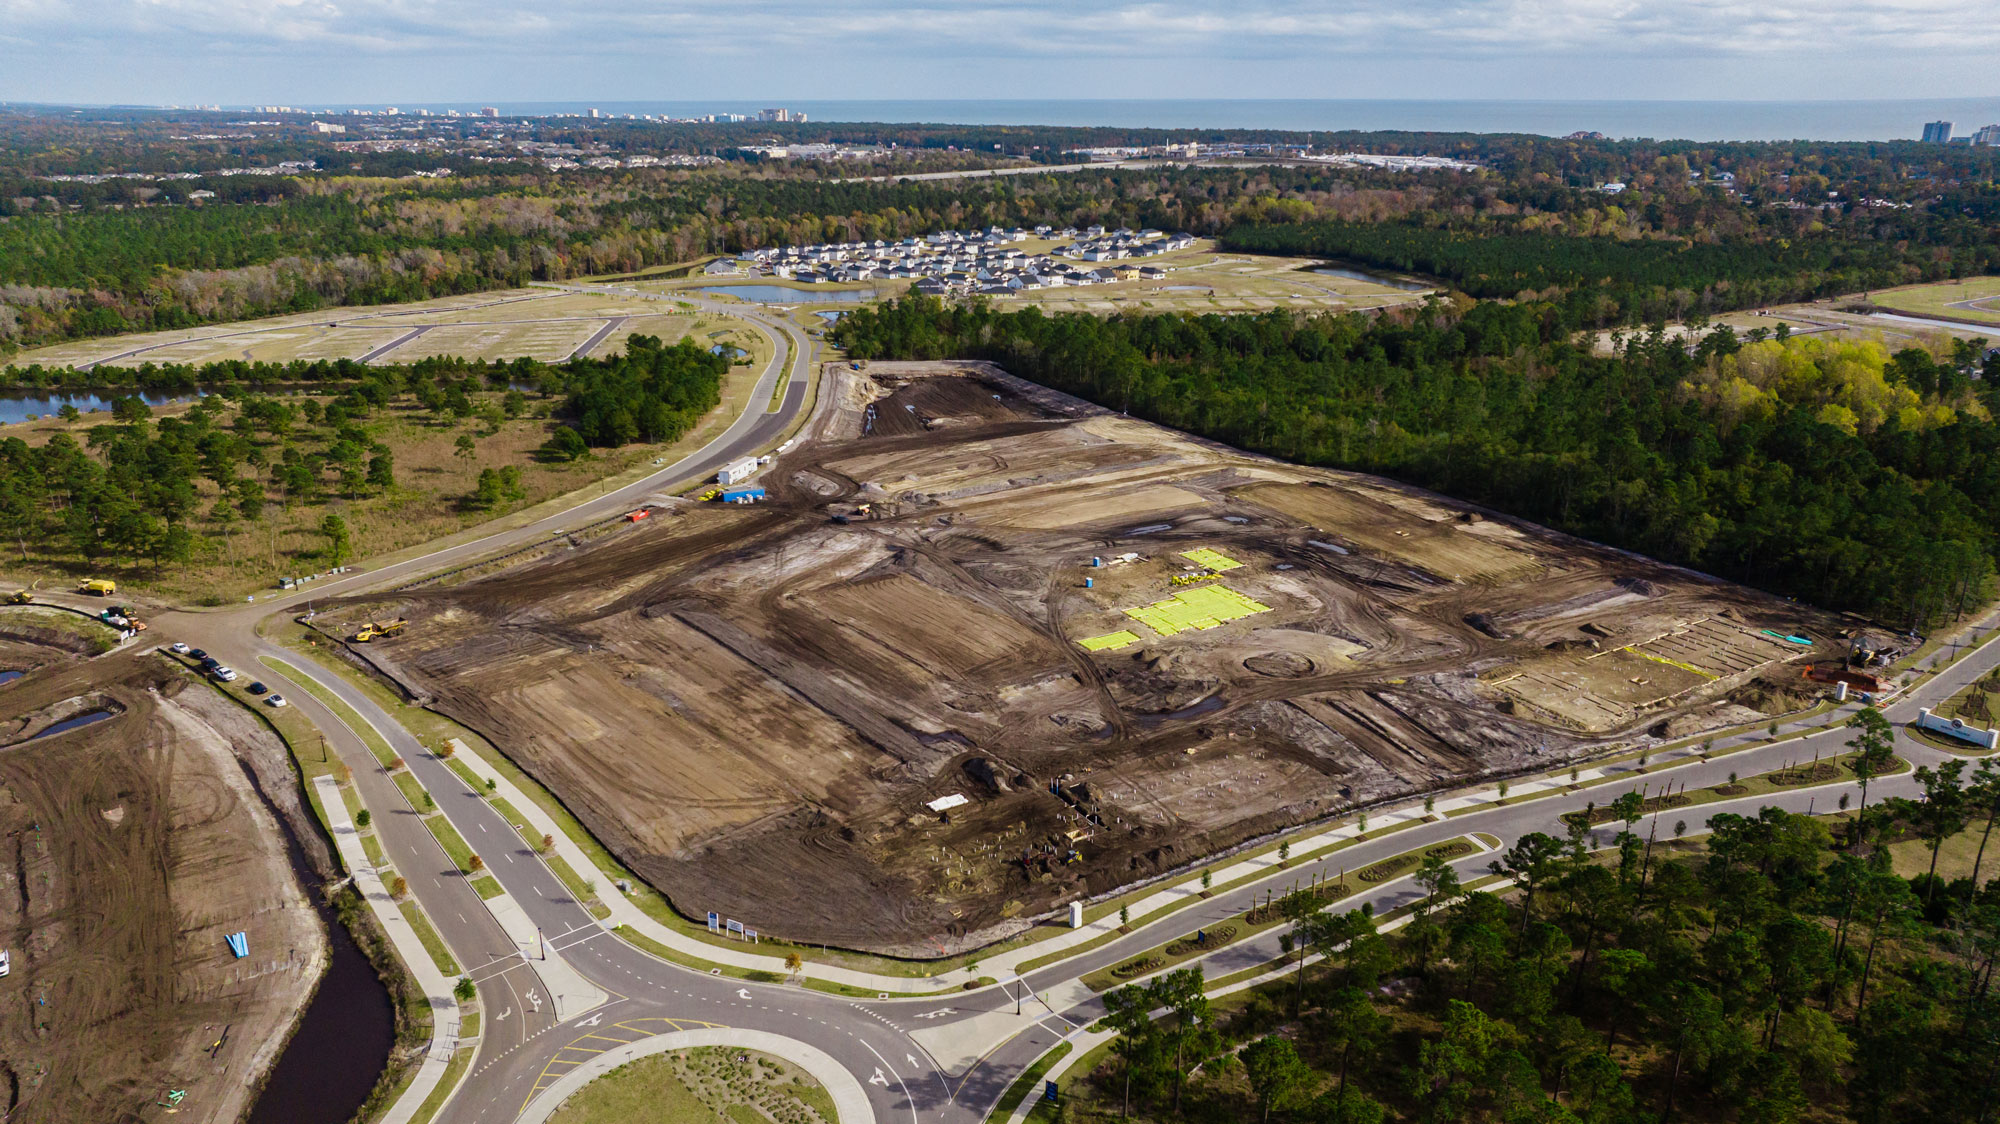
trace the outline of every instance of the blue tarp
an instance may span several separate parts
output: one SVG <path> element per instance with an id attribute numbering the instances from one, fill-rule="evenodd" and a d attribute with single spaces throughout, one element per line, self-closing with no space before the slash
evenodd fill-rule
<path id="1" fill-rule="evenodd" d="M 244 931 L 228 935 L 225 939 L 235 958 L 242 958 L 247 957 L 247 935 Z"/>

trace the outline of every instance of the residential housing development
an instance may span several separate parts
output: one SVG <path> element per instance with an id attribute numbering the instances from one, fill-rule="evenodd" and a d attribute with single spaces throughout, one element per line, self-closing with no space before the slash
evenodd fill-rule
<path id="1" fill-rule="evenodd" d="M 918 292 L 1007 294 L 1019 291 L 1164 277 L 1162 268 L 1132 263 L 1193 245 L 1191 234 L 1092 226 L 1083 229 L 1042 226 L 1032 229 L 991 227 L 984 231 L 945 231 L 893 241 L 881 240 L 775 247 L 751 251 L 741 262 L 710 267 L 716 271 L 753 272 L 810 284 L 903 279 L 916 280 Z M 1041 253 L 1029 252 L 1016 245 L 1032 238 L 1060 243 Z"/>

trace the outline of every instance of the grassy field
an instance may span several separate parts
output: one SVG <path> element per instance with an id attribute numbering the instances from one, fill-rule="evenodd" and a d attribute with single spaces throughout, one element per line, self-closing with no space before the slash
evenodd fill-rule
<path id="1" fill-rule="evenodd" d="M 1957 879 L 1970 877 L 1986 827 L 1984 820 L 1975 820 L 1968 829 L 1946 839 L 1938 854 L 1937 874 L 1948 883 Z M 1930 871 L 1931 855 L 1928 845 L 1921 840 L 1912 839 L 1890 845 L 1890 852 L 1894 873 L 1908 879 Z M 1982 881 L 1990 880 L 2000 868 L 2000 842 L 1990 840 L 1979 871 Z"/>
<path id="2" fill-rule="evenodd" d="M 1918 315 L 1942 316 L 2000 326 L 2000 277 L 1976 277 L 1952 281 L 1879 291 L 1869 294 L 1869 300 L 1882 307 Z"/>
<path id="3" fill-rule="evenodd" d="M 748 1124 L 773 1121 L 779 1124 L 838 1124 L 831 1098 L 821 1086 L 788 1062 L 759 1053 L 722 1048 L 702 1048 L 647 1057 L 633 1061 L 592 1082 L 564 1103 L 550 1119 L 555 1124 L 637 1124 L 668 1120 L 678 1124 Z"/>
<path id="4" fill-rule="evenodd" d="M 373 362 L 394 363 L 443 354 L 474 358 L 512 358 L 523 355 L 550 360 L 566 359 L 610 320 L 635 317 L 591 353 L 600 354 L 631 330 L 658 335 L 670 343 L 693 329 L 692 318 L 641 298 L 537 288 L 499 291 L 404 304 L 333 310 L 164 332 L 138 333 L 73 342 L 21 352 L 8 361 L 15 366 L 65 366 L 109 361 L 122 366 L 143 363 L 198 363 L 233 359 L 278 362 L 300 359 L 360 358 L 387 347 Z"/>
<path id="5" fill-rule="evenodd" d="M 557 424 L 546 415 L 558 403 L 532 394 L 521 417 L 505 418 L 499 409 L 505 392 L 484 391 L 469 395 L 488 416 L 454 422 L 439 419 L 405 396 L 361 423 L 370 442 L 387 446 L 394 460 L 395 485 L 351 495 L 330 494 L 314 502 L 288 502 L 276 486 L 269 486 L 261 520 L 220 523 L 213 516 L 219 493 L 212 480 L 196 478 L 196 512 L 189 529 L 214 540 L 212 549 L 183 566 L 98 566 L 85 576 L 68 556 L 39 553 L 31 543 L 27 561 L 9 558 L 8 575 L 68 587 L 80 576 L 111 577 L 167 599 L 217 604 L 274 586 L 278 578 L 326 570 L 320 524 L 327 514 L 340 514 L 349 526 L 354 559 L 379 559 L 537 506 L 612 479 L 641 475 L 656 462 L 671 461 L 711 440 L 743 409 L 772 348 L 763 337 L 732 317 L 672 317 L 703 341 L 733 344 L 749 352 L 749 364 L 733 366 L 723 385 L 723 405 L 673 444 L 633 444 L 568 463 L 536 461 L 533 454 Z M 467 503 L 482 470 L 519 467 L 522 497 L 488 510 Z M 0 437 L 19 437 L 36 446 L 65 431 L 82 441 L 103 416 L 87 414 L 70 424 L 52 416 L 0 428 Z M 473 439 L 469 451 L 458 446 L 465 435 Z M 300 394 L 286 400 L 301 403 L 311 396 Z"/>

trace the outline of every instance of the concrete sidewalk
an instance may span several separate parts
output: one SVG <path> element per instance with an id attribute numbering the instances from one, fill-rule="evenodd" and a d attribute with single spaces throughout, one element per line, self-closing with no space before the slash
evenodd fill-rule
<path id="1" fill-rule="evenodd" d="M 510 894 L 502 893 L 485 901 L 489 911 L 514 943 L 521 958 L 528 963 L 547 989 L 555 1004 L 557 1021 L 564 1022 L 605 1003 L 610 996 L 579 973 L 557 952 L 550 947 L 551 939 L 561 934 L 543 935 Z M 535 1002 L 531 992 L 529 1002 Z"/>
<path id="2" fill-rule="evenodd" d="M 330 776 L 320 776 L 313 780 L 343 864 L 352 876 L 356 888 L 433 1010 L 433 1034 L 417 1075 L 382 1119 L 382 1124 L 407 1124 L 437 1086 L 458 1049 L 461 1012 L 452 991 L 453 983 L 441 973 L 369 860 L 336 781 Z"/>
<path id="3" fill-rule="evenodd" d="M 1038 961 L 1114 934 L 1120 925 L 1115 913 L 1109 913 L 1081 927 L 978 959 L 978 971 L 954 970 L 927 977 L 893 976 L 808 962 L 804 975 L 890 996 L 939 995 L 960 990 L 981 975 L 1010 980 L 1021 964 Z M 649 916 L 621 894 L 614 891 L 598 894 L 612 913 L 606 924 L 621 926 L 690 957 L 737 968 L 789 975 L 781 957 L 760 954 L 747 947 L 718 946 L 689 936 Z M 610 880 L 544 810 L 461 739 L 450 739 L 455 753 L 497 784 L 497 793 L 526 819 L 530 828 L 555 840 L 554 851 L 582 877 Z M 1497 781 L 1436 800 L 1430 813 L 1418 803 L 1368 813 L 1369 838 L 1378 838 L 1389 828 L 1426 820 L 1442 821 L 1447 813 L 1493 803 L 1501 798 Z M 1653 775 L 1665 766 L 1687 764 L 1703 758 L 1700 744 L 1653 753 L 1641 775 L 1635 760 L 1577 768 L 1577 783 Z M 1140 918 L 1199 899 L 1199 881 L 1191 874 L 1127 904 L 1131 917 Z M 1271 877 L 1285 870 L 1275 850 L 1210 868 L 1215 886 Z M 1292 855 L 1301 856 L 1353 840 L 1363 832 L 1351 821 L 1290 839 Z M 1507 797 L 1510 805 L 1568 787 L 1567 774 L 1525 777 L 1508 782 Z M 1845 708 L 1779 722 L 1781 737 L 1840 727 Z M 1714 739 L 1713 751 L 1746 749 L 1771 742 L 1768 733 L 1755 731 Z M 1923 660 L 1922 674 L 1969 645 L 1953 644 Z M 1909 700 L 1914 684 L 1885 701 L 1892 704 Z M 1977 626 L 1982 630 L 2000 622 L 1998 611 Z M 1606 785 L 1606 799 L 1617 794 L 1614 785 Z M 1336 854 L 1315 862 L 1337 863 Z M 1985 644 L 2000 643 L 1997 632 Z"/>
<path id="4" fill-rule="evenodd" d="M 755 953 L 749 945 L 734 947 L 711 944 L 691 937 L 651 917 L 608 883 L 614 877 L 596 866 L 573 839 L 558 826 L 552 817 L 462 739 L 448 739 L 455 755 L 483 777 L 496 781 L 494 792 L 524 818 L 531 831 L 554 838 L 553 852 L 583 878 L 596 880 L 599 898 L 612 914 L 604 924 L 620 926 L 679 952 L 714 964 L 789 976 L 783 957 Z M 930 994 L 952 988 L 976 977 L 968 972 L 951 972 L 932 977 L 889 976 L 819 964 L 807 964 L 804 975 L 865 990 L 894 995 Z"/>

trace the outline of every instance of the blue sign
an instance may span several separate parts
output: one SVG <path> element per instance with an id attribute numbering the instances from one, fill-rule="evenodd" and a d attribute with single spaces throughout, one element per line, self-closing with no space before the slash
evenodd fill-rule
<path id="1" fill-rule="evenodd" d="M 1056 1081 L 1051 1080 L 1045 1082 L 1045 1087 L 1043 1099 L 1048 1102 L 1059 1102 L 1058 1085 Z"/>
<path id="2" fill-rule="evenodd" d="M 707 926 L 710 931 L 714 932 L 718 930 L 720 921 L 719 914 L 713 911 L 707 912 Z"/>

